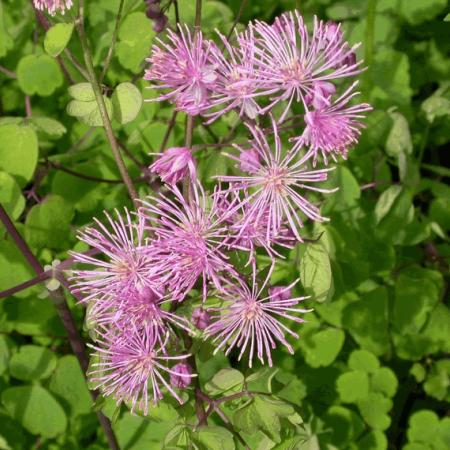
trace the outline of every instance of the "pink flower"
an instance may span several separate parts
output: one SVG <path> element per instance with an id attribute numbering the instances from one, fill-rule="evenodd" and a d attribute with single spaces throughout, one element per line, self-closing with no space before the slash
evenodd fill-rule
<path id="1" fill-rule="evenodd" d="M 218 107 L 216 111 L 206 113 L 205 116 L 210 118 L 209 123 L 213 121 L 230 110 L 237 110 L 241 116 L 246 116 L 253 120 L 260 113 L 260 109 L 254 98 L 258 96 L 273 92 L 273 90 L 265 92 L 264 87 L 255 68 L 253 36 L 251 30 L 241 34 L 236 33 L 237 41 L 237 46 L 232 46 L 226 38 L 218 32 L 218 34 L 227 52 L 226 54 L 217 46 L 211 46 L 211 60 L 216 69 L 217 77 L 210 103 L 211 108 Z"/>
<path id="2" fill-rule="evenodd" d="M 305 313 L 311 311 L 294 307 L 296 305 L 307 297 L 290 298 L 286 300 L 275 300 L 270 296 L 265 296 L 263 292 L 270 278 L 274 266 L 273 265 L 263 284 L 259 288 L 256 278 L 256 271 L 253 269 L 252 284 L 251 288 L 244 282 L 228 286 L 219 297 L 224 301 L 226 306 L 216 309 L 220 314 L 214 317 L 215 321 L 205 330 L 206 336 L 213 338 L 213 342 L 218 344 L 214 353 L 226 346 L 225 355 L 229 354 L 232 349 L 236 347 L 240 349 L 238 361 L 248 349 L 249 367 L 251 367 L 255 353 L 263 365 L 266 358 L 270 367 L 272 364 L 271 350 L 276 348 L 277 341 L 285 346 L 293 354 L 293 348 L 286 340 L 285 333 L 298 338 L 298 335 L 280 321 L 276 316 L 299 323 L 305 322 L 292 314 L 299 313 Z M 298 280 L 288 286 L 289 290 L 296 284 Z"/>
<path id="3" fill-rule="evenodd" d="M 128 295 L 132 295 L 138 290 L 144 287 L 154 288 L 154 283 L 150 275 L 150 260 L 147 250 L 144 235 L 144 220 L 139 217 L 136 223 L 132 221 L 129 213 L 125 208 L 125 219 L 116 211 L 116 220 L 105 212 L 109 228 L 95 218 L 96 227 L 88 227 L 78 233 L 78 239 L 101 253 L 101 258 L 77 252 L 69 252 L 76 262 L 88 265 L 92 267 L 88 269 L 77 269 L 72 271 L 73 291 L 85 294 L 84 302 L 95 300 L 98 304 L 95 308 L 102 310 L 103 306 L 108 309 L 112 300 L 117 303 L 116 307 L 126 300 Z"/>
<path id="4" fill-rule="evenodd" d="M 320 152 L 326 165 L 328 162 L 328 156 L 331 156 L 336 162 L 336 156 L 339 155 L 346 158 L 349 147 L 357 143 L 360 134 L 360 130 L 364 127 L 360 120 L 366 118 L 363 113 L 373 110 L 371 106 L 365 103 L 349 106 L 348 104 L 352 98 L 359 94 L 358 92 L 352 92 L 356 83 L 331 104 L 318 109 L 306 112 L 305 117 L 306 126 L 302 135 L 295 139 L 297 148 L 304 146 L 309 146 L 314 156 L 314 165 Z"/>
<path id="5" fill-rule="evenodd" d="M 186 363 L 177 363 L 173 368 L 173 372 L 170 376 L 170 381 L 172 386 L 179 389 L 185 389 L 191 384 L 192 380 L 192 369 L 190 365 Z"/>
<path id="6" fill-rule="evenodd" d="M 262 223 L 266 223 L 266 242 L 270 242 L 271 237 L 277 236 L 285 223 L 298 240 L 302 240 L 299 231 L 303 226 L 303 221 L 299 214 L 301 212 L 309 219 L 321 222 L 327 220 L 320 215 L 319 208 L 312 204 L 304 195 L 309 191 L 328 193 L 335 191 L 314 186 L 316 184 L 327 180 L 328 172 L 333 169 L 310 170 L 308 166 L 309 154 L 301 156 L 295 148 L 282 153 L 281 143 L 275 121 L 272 119 L 275 146 L 274 150 L 272 150 L 263 131 L 257 126 L 247 125 L 253 136 L 252 147 L 259 155 L 260 160 L 259 169 L 250 175 L 227 176 L 218 176 L 220 180 L 231 183 L 228 192 L 240 191 L 245 194 L 239 206 L 247 205 L 245 216 L 239 223 L 243 230 L 251 223 L 255 228 Z M 232 158 L 240 162 L 239 158 Z"/>
<path id="7" fill-rule="evenodd" d="M 191 184 L 191 200 L 187 201 L 176 186 L 170 186 L 170 193 L 174 196 L 173 200 L 161 194 L 157 197 L 148 197 L 140 210 L 140 214 L 148 223 L 148 230 L 155 236 L 149 249 L 152 259 L 152 274 L 158 281 L 161 287 L 172 294 L 172 298 L 182 301 L 201 276 L 203 280 L 203 298 L 206 299 L 207 285 L 210 280 L 219 290 L 221 285 L 221 275 L 224 271 L 229 275 L 235 273 L 222 250 L 224 242 L 228 235 L 225 223 L 226 216 L 219 208 L 214 196 L 210 202 L 200 184 Z"/>
<path id="8" fill-rule="evenodd" d="M 190 115 L 199 115 L 210 106 L 209 95 L 209 90 L 213 88 L 217 77 L 214 68 L 209 61 L 209 57 L 212 43 L 203 39 L 201 31 L 193 38 L 187 26 L 183 27 L 179 26 L 179 35 L 170 30 L 167 32 L 169 40 L 168 44 L 156 37 L 157 44 L 153 45 L 152 54 L 147 60 L 151 65 L 146 71 L 144 79 L 158 83 L 154 88 L 168 89 L 169 92 L 158 97 L 157 101 L 170 100 L 176 103 L 177 110 L 185 112 Z"/>
<path id="9" fill-rule="evenodd" d="M 70 9 L 73 4 L 72 0 L 33 0 L 34 5 L 36 9 L 43 11 L 47 10 L 50 15 L 54 16 L 58 12 L 64 14 L 66 9 Z"/>
<path id="10" fill-rule="evenodd" d="M 327 82 L 356 75 L 362 72 L 359 68 L 360 63 L 349 63 L 349 55 L 353 53 L 356 46 L 351 48 L 343 40 L 340 28 L 326 24 L 314 17 L 314 27 L 311 37 L 300 13 L 297 11 L 284 14 L 276 18 L 272 26 L 258 20 L 251 26 L 255 36 L 255 48 L 254 53 L 257 68 L 260 78 L 267 88 L 280 92 L 277 96 L 272 98 L 272 102 L 264 111 L 270 110 L 276 103 L 286 100 L 288 104 L 280 119 L 281 123 L 288 113 L 293 100 L 305 102 L 305 96 L 313 94 L 315 83 L 320 82 Z"/>
<path id="11" fill-rule="evenodd" d="M 174 147 L 168 149 L 149 167 L 150 171 L 158 174 L 165 183 L 171 184 L 175 184 L 184 178 L 189 174 L 192 180 L 196 180 L 196 170 L 195 161 L 189 148 L 185 147 Z"/>
<path id="12" fill-rule="evenodd" d="M 181 403 L 183 402 L 165 378 L 164 373 L 174 376 L 181 376 L 190 378 L 196 376 L 178 371 L 175 365 L 172 369 L 167 365 L 172 361 L 186 360 L 190 355 L 168 356 L 166 350 L 167 339 L 161 344 L 149 327 L 138 328 L 136 327 L 111 331 L 105 329 L 97 330 L 99 334 L 98 344 L 89 346 L 97 352 L 92 356 L 97 356 L 99 360 L 92 364 L 92 368 L 88 373 L 89 380 L 107 396 L 112 396 L 119 404 L 123 402 L 131 404 L 131 411 L 140 410 L 147 416 L 150 402 L 156 405 L 163 397 L 161 386 L 165 387 L 169 393 Z"/>
<path id="13" fill-rule="evenodd" d="M 245 172 L 254 173 L 258 172 L 260 165 L 260 157 L 258 153 L 255 149 L 251 149 L 247 150 L 242 150 L 239 157 L 240 165 L 240 169 Z"/>

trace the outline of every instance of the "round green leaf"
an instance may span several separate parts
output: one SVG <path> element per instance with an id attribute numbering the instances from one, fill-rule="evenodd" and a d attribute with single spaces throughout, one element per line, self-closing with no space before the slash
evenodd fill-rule
<path id="1" fill-rule="evenodd" d="M 312 367 L 316 368 L 322 366 L 328 366 L 335 360 L 341 349 L 345 339 L 345 334 L 342 330 L 331 328 L 329 328 L 307 336 L 302 342 L 301 347 L 304 352 L 306 362 Z"/>
<path id="2" fill-rule="evenodd" d="M 421 410 L 416 412 L 410 417 L 409 422 L 409 428 L 407 432 L 408 439 L 413 442 L 415 441 L 420 442 L 428 443 L 432 443 L 437 435 L 439 430 L 439 419 L 436 413 L 432 411 L 428 410 Z"/>
<path id="3" fill-rule="evenodd" d="M 357 413 L 354 412 L 347 408 L 340 406 L 331 406 L 325 416 L 325 422 L 326 426 L 331 432 L 331 440 L 333 444 L 338 446 L 338 448 L 346 448 L 348 444 L 352 442 L 359 437 L 365 428 L 364 423 Z"/>
<path id="4" fill-rule="evenodd" d="M 49 377 L 55 368 L 56 366 L 56 356 L 49 350 L 47 348 L 33 345 L 25 345 L 20 347 L 19 351 L 12 356 L 9 369 L 12 376 L 23 381 L 28 381 L 41 379 Z"/>
<path id="5" fill-rule="evenodd" d="M 67 420 L 64 411 L 60 405 L 47 390 L 38 385 L 7 388 L 2 394 L 2 401 L 4 406 L 12 418 L 20 422 L 30 433 L 49 438 L 55 437 L 65 431 L 67 426 Z"/>
<path id="6" fill-rule="evenodd" d="M 95 95 L 94 90 L 91 84 L 92 83 L 84 82 L 70 86 L 68 90 L 69 95 L 74 99 L 84 102 L 88 102 L 94 100 L 95 100 Z"/>
<path id="7" fill-rule="evenodd" d="M 371 390 L 384 394 L 388 397 L 393 397 L 397 391 L 398 383 L 397 378 L 394 372 L 390 369 L 386 367 L 381 367 L 375 371 L 372 375 L 371 380 Z"/>
<path id="8" fill-rule="evenodd" d="M 373 430 L 363 436 L 360 440 L 356 442 L 354 448 L 352 445 L 351 450 L 358 450 L 362 449 L 367 450 L 386 450 L 388 447 L 388 442 L 386 437 L 384 433 L 378 430 Z M 402 448 L 405 450 L 405 447 Z"/>
<path id="9" fill-rule="evenodd" d="M 38 56 L 34 55 L 29 55 L 22 58 L 19 62 L 17 69 L 17 77 L 19 85 L 25 94 L 30 95 L 36 94 L 42 96 L 50 96 L 63 82 L 63 78 L 57 62 L 51 57 L 47 55 L 42 55 Z"/>
<path id="10" fill-rule="evenodd" d="M 114 91 L 112 98 L 113 108 L 115 117 L 121 124 L 125 124 L 134 120 L 137 116 L 142 106 L 142 96 L 138 88 L 130 82 L 126 82 L 118 85 Z"/>
<path id="11" fill-rule="evenodd" d="M 350 355 L 348 362 L 349 367 L 354 370 L 359 370 L 364 371 L 370 373 L 377 371 L 380 365 L 377 357 L 372 353 L 366 350 L 354 350 Z"/>
<path id="12" fill-rule="evenodd" d="M 391 420 L 388 414 L 393 405 L 391 400 L 379 393 L 371 392 L 365 399 L 358 402 L 358 407 L 364 420 L 365 420 L 368 425 L 375 429 L 384 430 L 388 428 L 391 422 Z"/>
<path id="13" fill-rule="evenodd" d="M 25 199 L 22 194 L 21 190 L 17 183 L 15 179 L 6 172 L 0 171 L 0 202 L 3 206 L 7 212 L 10 217 L 14 220 L 18 218 L 24 210 L 25 206 Z"/>
<path id="14" fill-rule="evenodd" d="M 10 124 L 0 125 L 0 168 L 16 178 L 16 179 L 21 188 L 31 179 L 37 165 L 38 153 L 38 142 L 36 134 L 32 127 L 26 125 Z"/>
<path id="15" fill-rule="evenodd" d="M 369 379 L 367 373 L 362 371 L 350 371 L 352 372 L 347 372 L 341 375 L 337 378 L 336 383 L 337 390 L 343 402 L 348 403 L 353 403 L 363 399 L 367 398 L 369 391 Z"/>
<path id="16" fill-rule="evenodd" d="M 137 73 L 141 70 L 141 66 L 144 60 L 149 54 L 152 40 L 155 34 L 144 12 L 134 12 L 127 15 L 120 27 L 118 37 L 118 42 L 116 48 L 116 54 L 121 65 L 125 68 Z"/>
<path id="17" fill-rule="evenodd" d="M 25 223 L 25 236 L 28 242 L 32 247 L 39 248 L 47 247 L 52 249 L 67 248 L 68 240 L 70 233 L 70 224 L 74 214 L 73 207 L 61 197 L 53 195 L 48 197 L 41 203 L 33 207 L 28 214 Z"/>
<path id="18" fill-rule="evenodd" d="M 50 381 L 49 388 L 52 393 L 66 401 L 69 406 L 72 415 L 87 414 L 92 410 L 92 399 L 87 388 L 86 382 L 78 362 L 75 357 L 70 354 L 59 359 L 56 369 L 53 373 Z"/>
<path id="19" fill-rule="evenodd" d="M 50 28 L 46 33 L 44 43 L 44 47 L 46 52 L 51 56 L 55 57 L 59 55 L 66 47 L 71 38 L 74 27 L 73 23 L 58 23 Z"/>

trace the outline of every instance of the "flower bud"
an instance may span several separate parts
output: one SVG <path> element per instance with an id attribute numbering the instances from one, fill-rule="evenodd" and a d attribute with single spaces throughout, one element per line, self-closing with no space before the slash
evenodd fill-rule
<path id="1" fill-rule="evenodd" d="M 243 150 L 239 157 L 240 165 L 240 169 L 245 172 L 252 173 L 257 173 L 260 167 L 260 160 L 259 155 L 257 151 L 253 149 Z"/>
<path id="2" fill-rule="evenodd" d="M 178 363 L 172 368 L 172 372 L 170 375 L 170 382 L 172 386 L 180 389 L 184 389 L 188 387 L 191 383 L 192 373 L 192 369 L 190 365 L 186 363 Z"/>
<path id="3" fill-rule="evenodd" d="M 162 14 L 154 20 L 153 25 L 153 30 L 157 33 L 163 32 L 168 23 L 168 19 L 166 15 Z"/>
<path id="4" fill-rule="evenodd" d="M 202 308 L 195 308 L 192 314 L 192 319 L 194 326 L 200 330 L 204 330 L 211 322 L 211 318 L 209 313 L 205 310 Z"/>
<path id="5" fill-rule="evenodd" d="M 195 178 L 196 174 L 195 163 L 189 148 L 185 147 L 174 147 L 168 149 L 159 157 L 155 163 L 150 166 L 150 171 L 159 175 L 164 182 L 173 185 L 185 177 L 190 174 L 191 178 Z"/>
<path id="6" fill-rule="evenodd" d="M 159 19 L 163 14 L 162 12 L 159 4 L 149 4 L 146 10 L 146 14 L 149 19 Z"/>

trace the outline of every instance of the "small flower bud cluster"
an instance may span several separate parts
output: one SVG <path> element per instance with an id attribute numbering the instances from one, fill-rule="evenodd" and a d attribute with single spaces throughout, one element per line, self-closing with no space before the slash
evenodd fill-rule
<path id="1" fill-rule="evenodd" d="M 146 6 L 146 13 L 147 17 L 153 21 L 153 30 L 157 33 L 161 33 L 167 26 L 168 22 L 168 18 L 162 10 L 161 5 L 161 0 L 145 0 Z"/>
<path id="2" fill-rule="evenodd" d="M 88 375 L 103 393 L 146 413 L 150 404 L 156 404 L 167 391 L 181 403 L 179 389 L 188 389 L 195 375 L 182 333 L 210 340 L 218 351 L 235 352 L 238 359 L 246 356 L 250 368 L 256 359 L 273 366 L 272 351 L 280 344 L 293 354 L 291 340 L 299 337 L 286 320 L 299 324 L 305 320 L 298 316 L 310 311 L 298 305 L 308 297 L 296 295 L 298 279 L 285 286 L 272 286 L 271 281 L 276 262 L 296 245 L 301 244 L 304 224 L 308 221 L 324 222 L 318 202 L 320 195 L 335 192 L 325 183 L 333 168 L 327 164 L 347 155 L 349 146 L 357 142 L 362 124 L 360 120 L 371 107 L 366 104 L 353 104 L 355 81 L 345 87 L 345 80 L 361 73 L 353 48 L 345 40 L 339 25 L 315 20 L 311 33 L 297 11 L 277 17 L 273 24 L 257 21 L 236 36 L 236 46 L 219 34 L 224 49 L 185 26 L 180 26 L 178 34 L 168 29 L 166 42 L 156 39 L 145 78 L 164 91 L 156 100 L 173 102 L 178 110 L 202 117 L 209 122 L 232 110 L 240 114 L 248 129 L 249 139 L 245 144 L 233 145 L 235 151 L 226 155 L 236 163 L 231 173 L 217 175 L 219 182 L 212 193 L 206 193 L 200 180 L 192 148 L 174 147 L 165 150 L 150 167 L 150 171 L 159 175 L 165 186 L 159 193 L 141 200 L 137 211 L 110 214 L 79 233 L 79 239 L 98 251 L 98 257 L 74 252 L 73 257 L 83 268 L 73 271 L 73 288 L 89 307 L 89 321 L 97 359 Z M 157 17 L 159 2 L 147 1 L 149 17 Z M 304 110 L 299 116 L 293 113 L 293 103 Z M 286 131 L 291 128 L 298 134 L 292 136 Z M 280 124 L 293 120 L 293 127 Z M 258 267 L 269 259 L 268 266 Z"/>

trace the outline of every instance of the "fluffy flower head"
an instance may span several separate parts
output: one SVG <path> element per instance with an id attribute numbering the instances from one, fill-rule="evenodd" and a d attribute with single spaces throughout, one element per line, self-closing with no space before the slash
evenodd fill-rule
<path id="1" fill-rule="evenodd" d="M 258 167 L 255 160 L 252 174 L 238 176 L 219 176 L 220 180 L 232 183 L 228 190 L 233 192 L 241 191 L 245 194 L 249 188 L 253 189 L 250 195 L 245 195 L 240 205 L 247 205 L 246 215 L 240 223 L 244 230 L 250 222 L 255 227 L 262 223 L 266 223 L 266 241 L 270 241 L 271 236 L 275 237 L 279 234 L 285 221 L 297 240 L 302 240 L 299 231 L 303 224 L 299 211 L 312 220 L 319 221 L 327 220 L 320 215 L 319 209 L 304 196 L 307 191 L 314 191 L 327 193 L 333 191 L 314 186 L 314 184 L 325 181 L 331 169 L 311 170 L 307 167 L 310 153 L 300 157 L 300 152 L 295 149 L 288 150 L 283 157 L 281 141 L 279 137 L 276 122 L 272 120 L 275 148 L 272 150 L 263 130 L 256 126 L 248 126 L 253 136 L 251 143 L 252 147 L 259 155 Z M 230 156 L 240 163 L 241 159 Z"/>
<path id="2" fill-rule="evenodd" d="M 210 48 L 212 43 L 203 39 L 201 31 L 193 37 L 187 26 L 183 27 L 179 26 L 179 35 L 168 29 L 168 43 L 164 42 L 158 38 L 156 40 L 158 44 L 153 44 L 152 55 L 147 60 L 150 64 L 150 68 L 145 71 L 144 79 L 158 83 L 158 88 L 169 89 L 168 93 L 161 95 L 157 100 L 161 101 L 169 99 L 176 104 L 177 109 L 191 115 L 197 115 L 203 112 L 209 105 L 209 90 L 213 88 L 216 81 L 217 76 L 209 61 Z"/>
<path id="3" fill-rule="evenodd" d="M 98 343 L 90 346 L 98 353 L 99 361 L 93 364 L 92 369 L 88 374 L 89 379 L 102 391 L 105 396 L 112 396 L 119 404 L 123 402 L 131 404 L 131 411 L 140 410 L 147 416 L 150 402 L 155 405 L 163 398 L 162 387 L 166 388 L 169 393 L 181 403 L 182 401 L 171 385 L 164 377 L 164 373 L 174 376 L 180 376 L 190 378 L 196 375 L 177 370 L 176 366 L 171 369 L 168 364 L 172 361 L 186 360 L 190 355 L 168 356 L 165 349 L 166 342 L 160 342 L 148 326 L 140 329 L 118 330 L 112 331 L 104 330 L 100 335 Z"/>
<path id="4" fill-rule="evenodd" d="M 262 364 L 267 360 L 270 367 L 272 365 L 271 351 L 276 348 L 276 342 L 282 343 L 292 354 L 294 349 L 287 341 L 285 335 L 288 334 L 297 338 L 299 337 L 278 319 L 283 318 L 299 323 L 305 320 L 293 315 L 297 313 L 305 313 L 310 311 L 295 307 L 304 297 L 281 299 L 275 299 L 272 295 L 264 296 L 263 292 L 270 278 L 274 265 L 260 288 L 256 279 L 256 271 L 253 269 L 253 278 L 251 288 L 244 282 L 228 287 L 220 297 L 228 305 L 217 310 L 220 314 L 214 317 L 215 321 L 205 330 L 206 335 L 213 338 L 213 342 L 218 343 L 215 352 L 226 346 L 226 355 L 235 347 L 240 349 L 238 358 L 239 360 L 248 349 L 249 366 L 251 367 L 255 353 Z M 288 291 L 298 280 L 284 289 Z"/>

